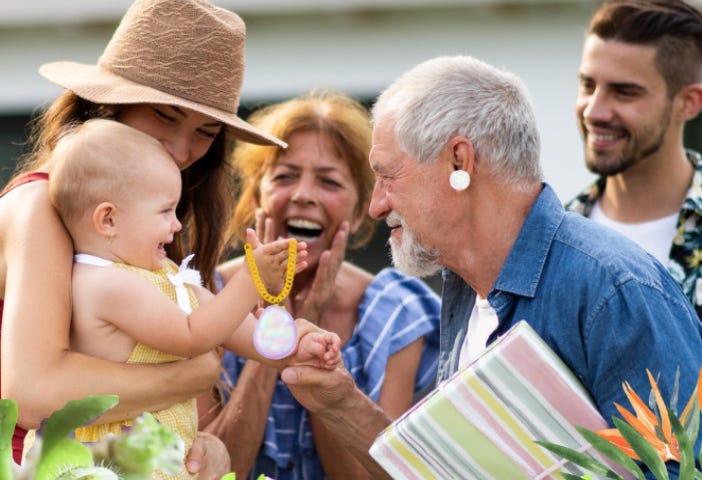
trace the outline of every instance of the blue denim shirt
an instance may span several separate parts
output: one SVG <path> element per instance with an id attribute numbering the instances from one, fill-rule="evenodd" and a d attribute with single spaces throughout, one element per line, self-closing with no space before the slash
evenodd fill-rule
<path id="1" fill-rule="evenodd" d="M 627 381 L 645 402 L 651 388 L 646 373 L 647 368 L 657 377 L 663 398 L 668 402 L 671 397 L 677 369 L 680 368 L 679 411 L 694 390 L 702 360 L 702 324 L 680 287 L 655 259 L 628 239 L 575 213 L 566 213 L 552 188 L 546 184 L 530 211 L 487 299 L 498 315 L 499 323 L 489 342 L 493 341 L 519 320 L 526 320 L 571 369 L 590 393 L 598 409 L 610 423 L 613 416 L 620 417 L 613 402 L 632 410 L 622 388 L 622 382 Z M 455 272 L 443 270 L 441 348 L 438 378 L 444 380 L 457 369 L 458 359 L 476 294 Z"/>

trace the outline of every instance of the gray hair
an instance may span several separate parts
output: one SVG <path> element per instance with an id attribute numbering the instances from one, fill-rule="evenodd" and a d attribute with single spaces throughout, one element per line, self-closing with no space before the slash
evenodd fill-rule
<path id="1" fill-rule="evenodd" d="M 539 160 L 540 152 L 540 141 L 535 119 L 526 88 L 516 76 L 506 71 L 498 69 L 470 56 L 444 56 L 425 61 L 408 71 L 381 93 L 372 110 L 374 124 L 383 117 L 395 121 L 394 132 L 398 148 L 423 164 L 435 160 L 450 138 L 456 135 L 466 136 L 472 143 L 477 157 L 488 165 L 491 171 L 511 182 L 542 180 L 543 174 Z"/>

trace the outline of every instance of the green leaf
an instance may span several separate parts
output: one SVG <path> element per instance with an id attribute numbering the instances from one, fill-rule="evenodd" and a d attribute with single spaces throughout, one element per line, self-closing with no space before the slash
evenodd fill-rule
<path id="1" fill-rule="evenodd" d="M 60 474 L 57 480 L 120 480 L 117 474 L 111 470 L 103 467 L 94 467 L 80 468 L 72 468 Z"/>
<path id="2" fill-rule="evenodd" d="M 555 444 L 543 441 L 533 441 L 537 444 L 563 458 L 598 475 L 617 480 L 622 480 L 622 477 L 605 465 L 588 455 L 565 446 Z"/>
<path id="3" fill-rule="evenodd" d="M 0 399 L 0 479 L 9 479 L 13 477 L 12 437 L 18 416 L 18 408 L 15 401 L 7 399 Z"/>
<path id="4" fill-rule="evenodd" d="M 72 434 L 75 429 L 90 422 L 114 406 L 118 403 L 118 397 L 115 395 L 91 395 L 82 399 L 68 401 L 63 408 L 53 413 L 46 421 L 42 428 L 43 449 L 52 449 L 55 442 L 59 441 Z"/>
<path id="5" fill-rule="evenodd" d="M 677 406 L 679 397 L 680 381 L 680 367 L 678 366 L 675 373 L 673 385 L 670 397 L 668 403 L 668 408 L 671 409 L 676 416 L 678 415 L 678 410 Z M 658 380 L 658 376 L 656 380 Z"/>
<path id="6" fill-rule="evenodd" d="M 647 440 L 626 422 L 614 416 L 613 420 L 616 427 L 627 442 L 642 461 L 654 475 L 659 480 L 669 480 L 668 473 L 664 463 L 661 459 L 656 451 Z"/>
<path id="7" fill-rule="evenodd" d="M 682 425 L 685 431 L 688 438 L 692 440 L 697 439 L 699 434 L 700 420 L 700 415 L 699 413 L 700 409 L 696 399 L 696 395 L 694 395 L 694 405 L 692 410 L 687 421 Z"/>
<path id="8" fill-rule="evenodd" d="M 695 465 L 695 457 L 693 449 L 693 445 L 679 420 L 673 411 L 669 409 L 668 413 L 673 431 L 678 441 L 681 458 L 679 476 L 681 478 L 693 478 L 696 470 Z"/>
<path id="9" fill-rule="evenodd" d="M 645 476 L 637 463 L 616 446 L 596 433 L 585 428 L 575 426 L 579 433 L 598 451 L 633 474 L 639 480 L 645 480 Z"/>
<path id="10" fill-rule="evenodd" d="M 219 480 L 236 480 L 236 476 L 235 472 L 230 472 L 221 477 L 221 479 Z"/>
<path id="11" fill-rule="evenodd" d="M 58 441 L 53 441 L 53 448 L 46 450 L 42 445 L 40 460 L 36 470 L 35 477 L 36 480 L 54 480 L 62 473 L 74 468 L 83 467 L 89 467 L 93 465 L 93 460 L 91 452 L 88 447 L 75 440 L 69 438 L 65 438 Z"/>
<path id="12" fill-rule="evenodd" d="M 689 439 L 694 443 L 696 443 L 700 430 L 700 416 L 699 412 L 702 407 L 699 405 L 697 397 L 697 389 L 695 389 L 692 394 L 690 400 L 693 404 L 684 427 Z M 699 450 L 698 464 L 702 465 L 702 449 Z"/>
<path id="13" fill-rule="evenodd" d="M 134 420 L 133 426 L 129 432 L 121 435 L 113 442 L 112 461 L 120 467 L 120 472 L 143 475 L 147 478 L 156 469 L 160 470 L 165 473 L 175 474 L 183 469 L 184 447 L 182 439 L 169 429 L 158 422 L 152 414 L 145 412 Z"/>
<path id="14" fill-rule="evenodd" d="M 592 478 L 588 475 L 576 475 L 565 472 L 560 473 L 560 474 L 564 479 L 565 480 L 577 480 L 590 479 Z"/>
<path id="15" fill-rule="evenodd" d="M 62 409 L 55 412 L 44 422 L 41 435 L 42 439 L 42 448 L 35 478 L 39 480 L 47 480 L 56 478 L 57 473 L 70 467 L 88 467 L 93 465 L 92 453 L 88 447 L 69 437 L 77 427 L 83 426 L 117 404 L 119 398 L 114 395 L 92 395 L 79 400 L 70 400 Z"/>

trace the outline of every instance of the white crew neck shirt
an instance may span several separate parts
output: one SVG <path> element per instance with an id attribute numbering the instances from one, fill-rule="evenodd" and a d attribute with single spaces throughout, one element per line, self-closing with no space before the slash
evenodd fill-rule
<path id="1" fill-rule="evenodd" d="M 486 299 L 476 295 L 476 301 L 469 320 L 467 333 L 463 343 L 459 357 L 459 367 L 463 367 L 473 362 L 487 347 L 487 342 L 490 335 L 497 327 L 498 323 L 498 319 L 495 311 Z"/>
<path id="2" fill-rule="evenodd" d="M 672 243 L 676 233 L 677 222 L 679 213 L 675 213 L 667 216 L 650 221 L 638 223 L 625 223 L 613 220 L 606 216 L 602 210 L 599 201 L 594 204 L 589 218 L 598 223 L 613 229 L 623 235 L 637 243 L 656 258 L 662 265 L 667 265 L 669 261 L 669 255 Z"/>

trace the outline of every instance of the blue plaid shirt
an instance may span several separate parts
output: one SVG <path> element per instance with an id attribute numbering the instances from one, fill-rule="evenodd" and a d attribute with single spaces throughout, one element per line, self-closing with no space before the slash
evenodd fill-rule
<path id="1" fill-rule="evenodd" d="M 382 387 L 388 358 L 419 338 L 424 337 L 423 351 L 415 382 L 415 392 L 420 392 L 432 384 L 435 378 L 438 362 L 440 301 L 437 295 L 422 281 L 405 275 L 392 268 L 386 268 L 379 273 L 368 287 L 359 306 L 358 321 L 350 339 L 342 348 L 343 361 L 359 388 L 376 402 Z M 313 480 L 326 478 L 318 458 L 306 410 L 296 401 L 284 383 L 279 378 L 274 391 L 262 448 L 252 468 L 250 479 L 256 479 L 261 472 L 277 480 L 307 479 Z M 239 357 L 230 352 L 226 352 L 223 363 L 233 385 L 246 361 L 245 357 Z"/>

